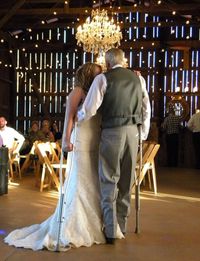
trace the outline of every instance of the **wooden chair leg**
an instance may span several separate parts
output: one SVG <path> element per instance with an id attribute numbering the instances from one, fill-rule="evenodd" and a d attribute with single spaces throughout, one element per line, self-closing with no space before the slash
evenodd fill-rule
<path id="1" fill-rule="evenodd" d="M 143 186 L 147 185 L 146 184 L 146 181 L 144 177 L 142 181 Z"/>
<path id="2" fill-rule="evenodd" d="M 43 164 L 42 169 L 41 179 L 40 186 L 40 192 L 42 192 L 43 191 L 44 183 L 46 169 L 45 164 Z"/>
<path id="3" fill-rule="evenodd" d="M 12 163 L 10 163 L 9 166 L 9 177 L 12 182 L 14 179 L 14 173 Z"/>
<path id="4" fill-rule="evenodd" d="M 148 177 L 149 189 L 152 190 L 151 176 L 151 172 L 150 171 L 152 170 L 148 169 L 147 173 Z"/>
<path id="5" fill-rule="evenodd" d="M 36 163 L 36 165 L 34 171 L 35 181 L 35 185 L 36 187 L 40 187 L 40 183 L 41 179 L 40 175 L 41 165 L 39 161 Z"/>
<path id="6" fill-rule="evenodd" d="M 152 162 L 152 175 L 153 181 L 154 193 L 157 194 L 157 184 L 156 177 L 155 164 L 156 163 Z"/>
<path id="7" fill-rule="evenodd" d="M 27 155 L 24 162 L 23 163 L 21 170 L 21 172 L 22 174 L 25 170 L 26 172 L 26 168 L 27 170 L 29 166 L 31 161 L 30 156 L 31 155 Z"/>
<path id="8" fill-rule="evenodd" d="M 15 162 L 14 160 L 15 169 L 18 175 L 20 180 L 22 179 L 21 171 L 20 164 L 20 158 L 17 154 L 16 158 Z"/>
<path id="9" fill-rule="evenodd" d="M 19 179 L 23 179 L 22 178 L 21 172 L 20 163 L 17 163 L 17 167 L 19 176 Z"/>

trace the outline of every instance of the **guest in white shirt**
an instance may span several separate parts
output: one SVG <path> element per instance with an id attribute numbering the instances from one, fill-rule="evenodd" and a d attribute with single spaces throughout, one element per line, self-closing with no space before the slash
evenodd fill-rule
<path id="1" fill-rule="evenodd" d="M 200 169 L 200 110 L 198 109 L 196 109 L 196 112 L 192 116 L 188 122 L 188 127 L 192 132 L 194 148 L 195 152 L 196 162 L 196 168 Z"/>
<path id="2" fill-rule="evenodd" d="M 1 148 L 3 144 L 3 140 L 0 134 L 0 146 Z"/>
<path id="3" fill-rule="evenodd" d="M 8 147 L 9 150 L 13 148 L 13 144 L 15 140 L 19 145 L 18 146 L 19 150 L 20 149 L 25 139 L 23 135 L 18 132 L 13 128 L 7 126 L 7 122 L 5 117 L 1 116 L 0 117 L 0 135 L 3 141 L 3 146 Z"/>

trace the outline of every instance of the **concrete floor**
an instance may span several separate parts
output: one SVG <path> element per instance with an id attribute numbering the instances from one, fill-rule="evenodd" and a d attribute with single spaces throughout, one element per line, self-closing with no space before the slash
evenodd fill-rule
<path id="1" fill-rule="evenodd" d="M 146 188 L 142 188 L 141 198 L 140 227 L 141 231 L 139 235 L 134 233 L 135 223 L 135 219 L 134 200 L 132 203 L 132 213 L 129 219 L 128 232 L 126 239 L 117 241 L 115 245 L 95 245 L 89 248 L 83 247 L 65 252 L 57 253 L 44 250 L 35 252 L 31 250 L 19 249 L 4 244 L 3 239 L 7 234 L 14 229 L 40 222 L 47 218 L 54 210 L 57 200 L 57 192 L 53 191 L 40 193 L 34 185 L 34 178 L 30 173 L 20 181 L 16 181 L 16 184 L 9 185 L 9 191 L 8 195 L 0 196 L 0 261 L 35 261 L 46 260 L 50 261 L 55 260 L 80 261 L 127 261 L 142 261 L 146 260 L 151 261 L 195 261 L 200 260 L 199 250 L 200 242 L 200 171 L 189 169 L 175 169 L 157 168 L 158 194 L 156 196 Z"/>

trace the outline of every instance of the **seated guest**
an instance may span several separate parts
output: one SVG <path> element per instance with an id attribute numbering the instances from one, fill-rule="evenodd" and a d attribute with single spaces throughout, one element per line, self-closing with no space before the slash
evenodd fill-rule
<path id="1" fill-rule="evenodd" d="M 39 123 L 37 121 L 33 121 L 31 125 L 31 127 L 28 134 L 27 138 L 31 144 L 31 145 L 36 141 L 43 141 L 45 140 L 45 136 L 43 132 L 40 130 L 39 129 Z"/>
<path id="2" fill-rule="evenodd" d="M 44 142 L 45 141 L 47 141 L 54 142 L 55 140 L 54 136 L 51 130 L 50 129 L 50 124 L 49 120 L 46 120 L 46 119 L 42 121 L 42 123 L 41 130 L 45 138 Z"/>
<path id="3" fill-rule="evenodd" d="M 62 139 L 62 133 L 59 131 L 56 121 L 54 121 L 51 127 L 51 130 L 54 136 L 56 142 L 57 141 L 58 141 Z"/>
<path id="4" fill-rule="evenodd" d="M 39 130 L 39 123 L 37 121 L 33 121 L 31 124 L 31 128 L 30 128 L 26 137 L 25 143 L 22 150 L 21 154 L 25 154 L 29 153 L 32 147 L 34 142 L 37 141 L 46 141 L 46 140 L 45 136 L 41 130 Z"/>
<path id="5" fill-rule="evenodd" d="M 14 141 L 18 141 L 16 142 L 19 144 L 18 149 L 19 151 L 22 146 L 24 142 L 25 139 L 24 136 L 17 131 L 13 128 L 7 126 L 7 121 L 5 117 L 4 116 L 0 116 L 0 135 L 2 139 L 3 143 L 3 146 L 8 147 L 9 150 L 12 150 Z M 18 150 L 17 152 L 19 152 Z"/>

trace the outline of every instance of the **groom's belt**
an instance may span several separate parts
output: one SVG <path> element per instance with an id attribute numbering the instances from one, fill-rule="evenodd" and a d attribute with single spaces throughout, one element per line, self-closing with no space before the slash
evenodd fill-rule
<path id="1" fill-rule="evenodd" d="M 102 122 L 102 128 L 109 128 L 122 126 L 127 125 L 141 124 L 142 122 L 141 117 L 139 115 L 135 114 L 130 114 L 132 115 L 119 115 L 113 116 L 103 117 Z"/>
<path id="2" fill-rule="evenodd" d="M 129 118 L 138 117 L 138 115 L 136 114 L 132 114 L 128 115 L 121 115 L 111 116 L 108 118 Z"/>

